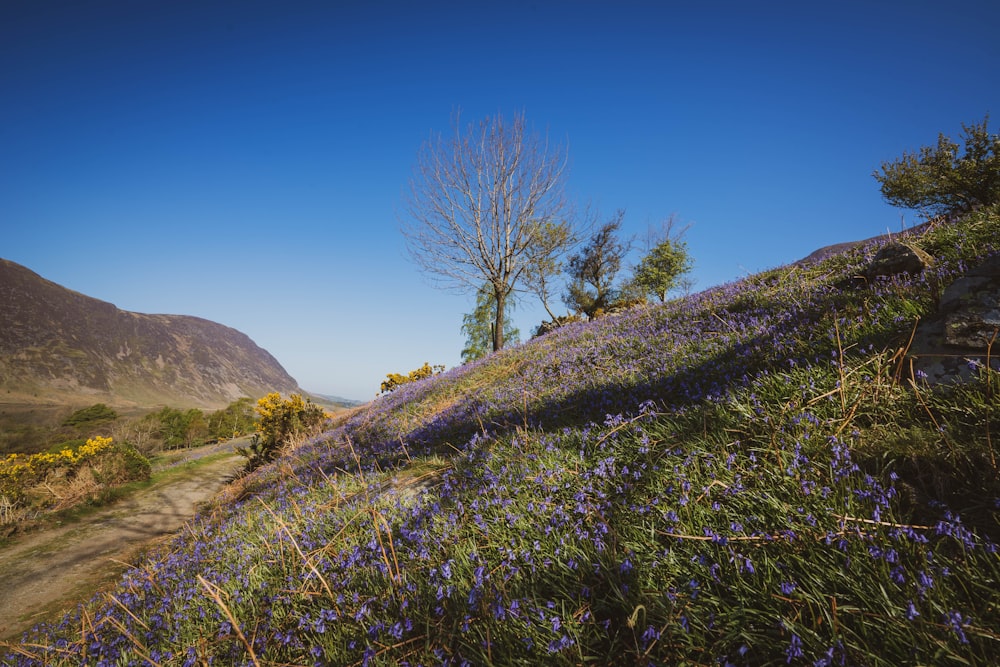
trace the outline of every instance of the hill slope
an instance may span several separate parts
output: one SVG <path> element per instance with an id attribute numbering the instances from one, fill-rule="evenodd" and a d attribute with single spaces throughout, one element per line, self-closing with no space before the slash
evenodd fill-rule
<path id="1" fill-rule="evenodd" d="M 43 400 L 57 402 L 101 401 L 115 404 L 219 407 L 243 396 L 258 396 L 269 391 L 289 392 L 298 390 L 297 384 L 272 356 L 239 331 L 200 318 L 177 315 L 148 315 L 119 310 L 114 305 L 68 290 L 15 263 L 0 259 L 0 312 L 4 313 L 0 330 L 0 392 L 8 393 L 8 400 Z"/>
<path id="2" fill-rule="evenodd" d="M 171 543 L 126 575 L 118 588 L 52 627 L 30 635 L 7 657 L 12 664 L 203 664 L 638 664 L 829 665 L 990 664 L 1000 652 L 1000 561 L 997 556 L 999 471 L 992 433 L 1000 432 L 1000 371 L 966 385 L 932 387 L 907 372 L 907 343 L 916 320 L 933 311 L 942 287 L 1000 250 L 1000 211 L 992 208 L 909 239 L 938 260 L 933 270 L 858 283 L 879 242 L 802 267 L 777 269 L 676 301 L 562 329 L 477 362 L 407 386 L 358 410 L 346 421 L 239 481 L 216 506 Z"/>

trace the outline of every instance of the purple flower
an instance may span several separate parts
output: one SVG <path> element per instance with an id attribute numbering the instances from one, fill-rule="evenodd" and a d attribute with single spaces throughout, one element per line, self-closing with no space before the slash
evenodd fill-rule
<path id="1" fill-rule="evenodd" d="M 945 616 L 945 621 L 956 635 L 962 644 L 969 644 L 963 628 L 971 623 L 970 617 L 963 617 L 961 613 L 955 610 L 948 612 Z"/>
<path id="2" fill-rule="evenodd" d="M 802 647 L 801 639 L 797 635 L 793 633 L 789 645 L 785 651 L 786 657 L 786 663 L 790 664 L 794 659 L 803 657 L 804 653 Z"/>
<path id="3" fill-rule="evenodd" d="M 575 641 L 567 635 L 563 634 L 560 638 L 549 643 L 548 648 L 548 653 L 556 653 L 561 651 L 574 645 Z"/>

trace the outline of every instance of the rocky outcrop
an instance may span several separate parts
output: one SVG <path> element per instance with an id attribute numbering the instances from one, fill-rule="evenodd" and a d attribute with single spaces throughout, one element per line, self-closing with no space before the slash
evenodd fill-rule
<path id="1" fill-rule="evenodd" d="M 881 277 L 887 277 L 905 273 L 912 275 L 917 275 L 934 264 L 933 258 L 927 253 L 914 245 L 902 242 L 891 242 L 882 247 L 877 253 L 865 271 L 865 277 L 870 280 Z"/>
<path id="2" fill-rule="evenodd" d="M 1000 271 L 1000 254 L 969 270 L 963 277 L 956 280 L 944 290 L 936 315 L 921 321 L 917 327 L 909 353 L 915 375 L 932 383 L 964 381 L 975 377 L 978 367 L 989 361 L 994 368 L 998 368 L 997 359 L 1000 355 Z"/>
<path id="3" fill-rule="evenodd" d="M 853 289 L 862 288 L 881 278 L 887 278 L 902 274 L 916 275 L 934 265 L 934 259 L 926 252 L 916 246 L 909 243 L 897 241 L 890 241 L 880 248 L 874 257 L 862 271 L 855 275 L 845 278 L 836 284 L 839 289 Z"/>
<path id="4" fill-rule="evenodd" d="M 13 262 L 0 259 L 0 388 L 13 400 L 22 398 L 60 402 L 105 402 L 118 405 L 193 407 L 220 407 L 244 396 L 256 397 L 272 391 L 287 393 L 301 390 L 278 362 L 242 332 L 204 319 L 180 315 L 149 315 L 120 310 L 111 304 L 66 289 Z"/>

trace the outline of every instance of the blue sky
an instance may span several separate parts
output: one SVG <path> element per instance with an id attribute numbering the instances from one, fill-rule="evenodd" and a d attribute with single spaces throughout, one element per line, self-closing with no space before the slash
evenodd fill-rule
<path id="1" fill-rule="evenodd" d="M 456 109 L 465 121 L 523 112 L 533 128 L 569 146 L 568 190 L 575 202 L 593 204 L 607 217 L 624 207 L 627 234 L 640 234 L 672 213 L 687 224 L 697 290 L 799 259 L 822 245 L 868 237 L 917 223 L 919 216 L 886 206 L 870 173 L 882 163 L 993 113 L 992 131 L 1000 124 L 1000 4 L 992 0 L 941 2 L 521 2 L 199 2 L 5 0 L 0 7 L 0 255 L 67 287 L 136 312 L 194 314 L 241 330 L 274 355 L 304 389 L 363 400 L 374 396 L 385 373 L 460 362 L 462 313 L 472 311 L 474 296 L 437 291 L 407 258 L 399 229 L 403 195 L 421 144 L 434 132 L 448 132 Z M 526 299 L 512 314 L 524 337 L 544 317 L 540 306 Z"/>

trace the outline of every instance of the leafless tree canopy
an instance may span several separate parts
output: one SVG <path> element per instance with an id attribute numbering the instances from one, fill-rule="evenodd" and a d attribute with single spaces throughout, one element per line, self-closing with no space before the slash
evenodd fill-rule
<path id="1" fill-rule="evenodd" d="M 517 114 L 508 124 L 499 114 L 462 128 L 456 115 L 452 137 L 434 136 L 421 147 L 405 204 L 408 217 L 402 228 L 410 255 L 423 270 L 446 287 L 476 291 L 486 282 L 492 287 L 497 304 L 497 318 L 494 328 L 494 350 L 503 347 L 503 321 L 506 298 L 518 287 L 533 259 L 539 256 L 539 246 L 549 242 L 541 237 L 550 226 L 568 226 L 569 209 L 564 196 L 562 180 L 566 164 L 565 150 L 526 128 L 524 114 Z"/>

